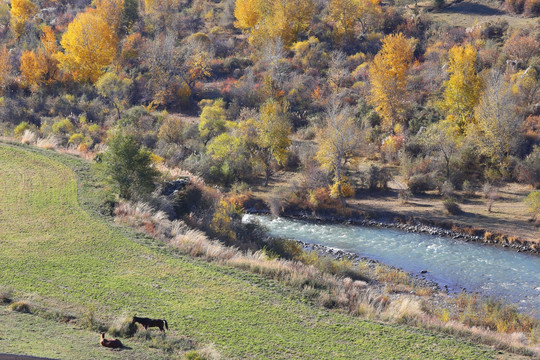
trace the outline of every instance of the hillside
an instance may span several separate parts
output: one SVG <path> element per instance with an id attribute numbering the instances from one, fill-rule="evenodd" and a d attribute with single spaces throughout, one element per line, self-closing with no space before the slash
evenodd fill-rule
<path id="1" fill-rule="evenodd" d="M 0 267 L 0 285 L 13 287 L 20 298 L 31 297 L 32 302 L 64 308 L 77 309 L 95 305 L 97 315 L 109 322 L 124 312 L 168 319 L 174 334 L 188 336 L 202 343 L 213 343 L 226 358 L 335 358 L 433 358 L 490 358 L 494 354 L 487 349 L 470 345 L 455 339 L 399 326 L 391 326 L 368 322 L 311 307 L 300 300 L 294 293 L 258 276 L 192 259 L 172 251 L 160 244 L 137 236 L 129 230 L 118 228 L 89 211 L 96 203 L 99 186 L 92 177 L 89 165 L 78 159 L 45 151 L 2 144 L 0 148 L 0 192 L 0 247 L 3 257 Z M 30 341 L 23 326 L 12 327 L 13 322 L 3 311 L 0 333 L 10 332 L 10 336 L 0 336 L 0 346 L 3 350 L 51 356 L 51 350 L 39 344 L 48 340 L 39 336 Z M 70 358 L 77 352 L 81 358 L 88 358 L 88 339 L 78 348 L 74 345 L 70 352 L 57 351 L 57 357 Z M 122 353 L 125 358 L 133 357 L 137 350 L 129 350 Z M 20 346 L 19 342 L 28 342 L 35 345 Z M 26 315 L 18 321 L 28 321 Z M 89 338 L 84 332 L 80 337 Z"/>

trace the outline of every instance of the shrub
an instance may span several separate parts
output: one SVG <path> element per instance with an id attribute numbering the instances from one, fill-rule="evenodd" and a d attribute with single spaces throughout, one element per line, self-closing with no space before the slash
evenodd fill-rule
<path id="1" fill-rule="evenodd" d="M 535 146 L 530 154 L 524 159 L 522 163 L 517 166 L 516 171 L 518 172 L 517 176 L 519 181 L 532 185 L 536 188 L 540 188 L 540 146 Z"/>
<path id="2" fill-rule="evenodd" d="M 418 194 L 427 191 L 432 190 L 435 188 L 433 180 L 430 175 L 424 174 L 417 174 L 419 175 L 414 175 L 409 178 L 408 183 L 409 190 L 414 194 Z"/>
<path id="3" fill-rule="evenodd" d="M 30 129 L 30 125 L 26 122 L 24 121 L 20 123 L 19 124 L 14 130 L 14 135 L 18 137 L 19 136 L 20 136 L 25 132 Z"/>
<path id="4" fill-rule="evenodd" d="M 10 310 L 23 313 L 31 313 L 31 309 L 29 304 L 24 301 L 18 301 L 12 303 L 9 308 Z"/>
<path id="5" fill-rule="evenodd" d="M 452 197 L 454 194 L 454 187 L 450 181 L 446 181 L 442 183 L 440 187 L 440 192 L 443 197 L 448 198 Z"/>
<path id="6" fill-rule="evenodd" d="M 74 132 L 74 128 L 75 129 L 73 125 L 69 119 L 65 118 L 65 119 L 60 120 L 52 125 L 52 131 L 56 134 L 62 134 L 66 135 Z"/>
<path id="7" fill-rule="evenodd" d="M 533 191 L 526 197 L 524 201 L 527 205 L 534 219 L 538 219 L 538 218 L 540 214 L 540 191 Z"/>
<path id="8" fill-rule="evenodd" d="M 133 321 L 133 317 L 124 315 L 116 319 L 113 324 L 109 327 L 108 331 L 112 336 L 131 337 L 137 332 L 137 325 Z"/>
<path id="9" fill-rule="evenodd" d="M 129 135 L 116 134 L 109 142 L 109 149 L 103 156 L 103 162 L 104 170 L 110 181 L 115 187 L 121 197 L 128 199 L 146 194 L 150 192 L 154 189 L 154 183 L 160 173 L 152 166 L 152 153 L 144 148 L 140 148 L 133 136 Z"/>
<path id="10" fill-rule="evenodd" d="M 449 198 L 444 200 L 443 204 L 448 213 L 454 215 L 458 215 L 462 213 L 462 211 L 458 203 L 452 198 Z"/>
<path id="11" fill-rule="evenodd" d="M 381 168 L 375 165 L 371 165 L 368 170 L 364 171 L 361 175 L 362 185 L 370 190 L 381 189 L 388 189 L 388 182 L 392 180 L 392 176 L 388 168 Z"/>
<path id="12" fill-rule="evenodd" d="M 7 304 L 11 303 L 13 299 L 12 300 L 13 294 L 13 290 L 10 288 L 0 288 L 0 303 Z"/>

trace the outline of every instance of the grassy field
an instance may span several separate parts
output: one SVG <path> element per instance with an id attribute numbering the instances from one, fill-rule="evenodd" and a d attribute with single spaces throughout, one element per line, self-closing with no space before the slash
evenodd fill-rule
<path id="1" fill-rule="evenodd" d="M 492 358 L 495 352 L 456 339 L 411 328 L 362 321 L 348 316 L 312 307 L 293 291 L 273 282 L 242 271 L 196 260 L 175 252 L 162 244 L 136 234 L 132 230 L 119 227 L 97 214 L 103 190 L 92 175 L 88 164 L 77 158 L 27 147 L 0 144 L 0 286 L 13 287 L 17 297 L 31 297 L 33 302 L 78 311 L 92 305 L 104 321 L 110 321 L 123 313 L 168 319 L 173 334 L 188 336 L 203 344 L 213 343 L 226 358 L 319 359 L 387 359 L 397 358 L 424 359 L 477 359 Z M 33 315 L 13 314 L 3 308 L 0 312 L 0 350 L 69 359 L 101 358 L 102 349 L 97 346 L 97 334 L 39 318 Z M 144 358 L 145 351 L 134 340 L 126 339 L 124 343 L 132 350 L 111 354 L 111 357 Z M 69 350 L 57 347 L 63 338 L 70 343 Z"/>

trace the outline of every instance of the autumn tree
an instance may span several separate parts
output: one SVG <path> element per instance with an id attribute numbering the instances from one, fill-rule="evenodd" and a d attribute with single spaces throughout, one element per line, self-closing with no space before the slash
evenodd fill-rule
<path id="1" fill-rule="evenodd" d="M 51 27 L 45 25 L 42 30 L 42 34 L 40 38 L 42 46 L 40 53 L 43 58 L 45 69 L 43 76 L 43 80 L 47 83 L 53 82 L 56 78 L 58 71 L 58 61 L 56 57 L 58 51 L 58 47 L 55 34 Z"/>
<path id="2" fill-rule="evenodd" d="M 360 24 L 361 28 L 360 33 L 364 35 L 368 27 L 368 19 L 380 16 L 382 15 L 382 10 L 379 3 L 379 0 L 331 0 L 328 6 L 328 19 L 334 27 L 334 33 L 337 38 L 342 38 L 347 41 L 351 41 L 357 32 L 356 25 Z"/>
<path id="3" fill-rule="evenodd" d="M 112 104 L 116 110 L 118 119 L 120 119 L 121 113 L 125 106 L 132 82 L 129 78 L 119 76 L 113 72 L 107 72 L 99 78 L 95 85 L 96 88 L 99 94 Z"/>
<path id="4" fill-rule="evenodd" d="M 43 52 L 35 53 L 34 51 L 30 51 L 26 50 L 21 54 L 20 63 L 20 67 L 21 77 L 24 84 L 33 87 L 39 86 L 42 82 L 45 75 L 47 71 L 46 61 L 45 56 Z"/>
<path id="5" fill-rule="evenodd" d="M 470 43 L 464 46 L 456 45 L 449 50 L 449 60 L 447 70 L 450 76 L 448 80 L 444 82 L 444 90 L 442 106 L 447 114 L 447 121 L 451 124 L 456 126 L 462 134 L 468 125 L 474 121 L 474 109 L 479 99 L 482 87 L 482 82 L 476 71 L 475 67 L 477 51 Z"/>
<path id="6" fill-rule="evenodd" d="M 404 121 L 403 116 L 407 100 L 408 73 L 413 57 L 414 45 L 413 41 L 408 39 L 401 33 L 394 35 L 392 34 L 385 37 L 382 42 L 382 48 L 375 57 L 369 69 L 369 74 L 371 85 L 371 101 L 375 106 L 377 111 L 382 118 L 384 127 L 387 130 L 394 131 L 395 124 Z"/>
<path id="7" fill-rule="evenodd" d="M 9 78 L 11 73 L 12 68 L 9 56 L 9 53 L 5 45 L 4 46 L 0 48 L 0 90 L 2 94 L 9 82 Z"/>
<path id="8" fill-rule="evenodd" d="M 28 20 L 34 17 L 37 13 L 38 9 L 37 5 L 30 0 L 11 0 L 11 9 L 10 13 L 11 17 L 11 27 L 17 37 L 21 36 L 24 32 L 25 26 Z"/>
<path id="9" fill-rule="evenodd" d="M 254 28 L 259 21 L 263 11 L 263 2 L 260 0 L 236 0 L 236 5 L 234 11 L 234 15 L 236 19 L 234 25 L 238 28 L 243 30 L 250 29 Z"/>
<path id="10" fill-rule="evenodd" d="M 289 147 L 291 143 L 290 137 L 291 127 L 288 117 L 288 104 L 283 100 L 281 102 L 273 99 L 269 99 L 261 106 L 259 116 L 254 123 L 254 127 L 256 130 L 255 145 L 255 156 L 263 164 L 265 172 L 265 186 L 267 186 L 272 172 L 272 164 L 274 160 L 279 164 L 283 164 L 287 157 Z"/>
<path id="11" fill-rule="evenodd" d="M 275 163 L 282 164 L 286 161 L 291 140 L 290 139 L 291 127 L 288 117 L 288 103 L 284 100 L 280 101 L 273 99 L 268 99 L 261 107 L 258 114 L 250 114 L 248 118 L 237 123 L 227 122 L 227 127 L 229 131 L 221 134 L 212 139 L 208 146 L 207 151 L 214 159 L 233 162 L 238 160 L 242 162 L 260 166 L 264 169 L 265 177 L 265 186 L 267 186 L 272 172 L 272 167 Z"/>
<path id="12" fill-rule="evenodd" d="M 119 30 L 122 19 L 124 12 L 124 0 L 97 0 L 94 2 L 96 10 L 95 11 L 97 15 L 103 19 L 114 33 L 117 34 Z"/>
<path id="13" fill-rule="evenodd" d="M 281 38 L 284 43 L 289 46 L 296 40 L 299 34 L 308 28 L 314 15 L 315 5 L 313 0 L 278 0 L 270 2 L 262 0 L 237 0 L 235 9 L 236 27 L 251 32 L 251 42 L 257 45 L 263 45 L 268 41 L 277 37 Z"/>
<path id="14" fill-rule="evenodd" d="M 514 153 L 518 146 L 521 138 L 520 131 L 522 119 L 516 111 L 516 108 L 509 85 L 504 80 L 503 74 L 493 69 L 486 80 L 486 88 L 481 97 L 475 110 L 476 124 L 476 130 L 471 134 L 477 141 L 482 152 L 497 164 L 503 176 L 507 158 Z"/>
<path id="15" fill-rule="evenodd" d="M 218 99 L 204 106 L 201 113 L 198 127 L 200 136 L 203 140 L 205 146 L 213 138 L 227 130 L 226 124 L 225 103 L 222 99 Z"/>
<path id="16" fill-rule="evenodd" d="M 340 200 L 344 207 L 346 204 L 345 196 L 351 196 L 352 190 L 346 179 L 346 172 L 347 166 L 350 162 L 358 157 L 362 141 L 362 133 L 355 121 L 350 106 L 344 105 L 337 94 L 330 101 L 325 116 L 325 124 L 318 134 L 318 150 L 315 157 L 323 169 L 334 174 L 331 194 Z"/>
<path id="17" fill-rule="evenodd" d="M 195 34 L 186 39 L 182 45 L 176 43 L 176 38 L 171 35 L 159 37 L 151 43 L 146 52 L 146 63 L 148 67 L 150 76 L 149 85 L 154 94 L 154 100 L 160 104 L 166 104 L 171 102 L 178 98 L 180 94 L 188 97 L 190 104 L 193 102 L 193 94 L 196 82 L 210 76 L 211 73 L 210 62 L 213 57 L 213 52 L 208 42 L 201 39 L 201 36 L 194 36 Z M 203 37 L 208 37 L 202 33 Z"/>
<path id="18" fill-rule="evenodd" d="M 76 18 L 70 23 L 67 30 L 62 37 L 61 44 L 64 49 L 63 53 L 58 53 L 57 56 L 62 69 L 71 73 L 76 80 L 81 82 L 88 81 L 96 82 L 104 72 L 105 67 L 110 65 L 115 56 L 118 40 L 114 32 L 105 20 L 92 11 L 86 11 L 86 12 L 78 14 Z"/>

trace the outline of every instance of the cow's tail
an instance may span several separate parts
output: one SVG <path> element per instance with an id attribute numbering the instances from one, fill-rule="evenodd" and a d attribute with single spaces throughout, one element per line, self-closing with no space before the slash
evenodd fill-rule
<path id="1" fill-rule="evenodd" d="M 165 325 L 166 329 L 169 330 L 167 321 L 165 320 L 163 320 Z"/>

